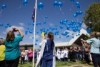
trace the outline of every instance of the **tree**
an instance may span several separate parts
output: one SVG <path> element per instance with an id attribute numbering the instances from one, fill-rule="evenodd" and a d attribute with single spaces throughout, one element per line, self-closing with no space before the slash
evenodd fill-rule
<path id="1" fill-rule="evenodd" d="M 100 32 L 100 3 L 95 3 L 93 4 L 86 10 L 84 18 L 84 22 L 87 26 L 89 29 L 90 27 L 92 31 L 96 31 Z"/>

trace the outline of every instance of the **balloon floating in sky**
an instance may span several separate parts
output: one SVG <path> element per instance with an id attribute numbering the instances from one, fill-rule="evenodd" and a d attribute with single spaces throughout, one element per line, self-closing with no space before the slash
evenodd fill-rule
<path id="1" fill-rule="evenodd" d="M 42 9 L 44 6 L 42 2 L 39 2 L 38 7 L 40 9 Z"/>
<path id="2" fill-rule="evenodd" d="M 80 8 L 80 2 L 77 2 L 75 3 L 77 8 Z"/>
<path id="3" fill-rule="evenodd" d="M 64 4 L 60 1 L 54 1 L 54 6 L 57 7 L 62 7 L 63 5 Z"/>
<path id="4" fill-rule="evenodd" d="M 76 11 L 76 15 L 77 13 L 78 15 L 83 13 L 83 12 L 79 10 L 80 11 Z"/>
<path id="5" fill-rule="evenodd" d="M 47 16 L 45 16 L 45 19 L 49 17 Z"/>
<path id="6" fill-rule="evenodd" d="M 4 9 L 7 7 L 6 4 L 2 4 L 1 8 Z"/>
<path id="7" fill-rule="evenodd" d="M 58 1 L 54 1 L 54 6 L 57 7 L 58 5 Z"/>
<path id="8" fill-rule="evenodd" d="M 60 0 L 58 3 L 58 7 L 62 7 L 63 4 Z"/>
<path id="9" fill-rule="evenodd" d="M 73 17 L 77 17 L 77 16 L 76 12 L 74 15 L 73 13 Z"/>
<path id="10" fill-rule="evenodd" d="M 1 28 L 3 25 L 4 24 L 0 24 Z"/>
<path id="11" fill-rule="evenodd" d="M 24 6 L 27 6 L 28 2 L 28 0 L 24 0 L 23 3 Z"/>

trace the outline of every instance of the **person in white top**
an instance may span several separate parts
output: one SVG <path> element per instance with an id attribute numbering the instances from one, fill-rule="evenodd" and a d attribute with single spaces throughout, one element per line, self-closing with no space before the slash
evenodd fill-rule
<path id="1" fill-rule="evenodd" d="M 61 52 L 61 61 L 64 61 L 64 49 L 62 49 Z"/>
<path id="2" fill-rule="evenodd" d="M 24 49 L 23 49 L 21 53 L 21 64 L 24 64 L 25 60 L 26 53 Z"/>
<path id="3" fill-rule="evenodd" d="M 61 52 L 60 49 L 57 49 L 57 59 L 60 60 L 61 59 L 60 54 L 61 56 Z"/>
<path id="4" fill-rule="evenodd" d="M 68 61 L 68 49 L 66 47 L 64 50 L 64 61 Z"/>
<path id="5" fill-rule="evenodd" d="M 41 59 L 43 55 L 44 50 L 43 50 L 45 46 L 46 40 L 47 42 L 46 37 L 46 33 L 42 32 L 41 37 L 42 35 L 42 40 L 40 44 L 39 44 L 41 47 L 38 57 L 36 63 L 35 67 L 39 67 L 40 64 L 41 66 Z"/>

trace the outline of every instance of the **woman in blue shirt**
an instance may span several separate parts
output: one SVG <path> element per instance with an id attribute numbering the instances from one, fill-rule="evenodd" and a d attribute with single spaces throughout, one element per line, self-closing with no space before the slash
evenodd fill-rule
<path id="1" fill-rule="evenodd" d="M 100 41 L 97 36 L 96 32 L 94 32 L 91 34 L 91 38 L 86 41 L 83 40 L 85 44 L 86 42 L 91 45 L 90 54 L 91 52 L 92 59 L 94 66 L 94 67 L 98 67 L 99 66 L 100 67 Z"/>
<path id="2" fill-rule="evenodd" d="M 5 44 L 6 48 L 5 57 L 6 63 L 6 67 L 18 67 L 19 60 L 20 56 L 20 51 L 19 44 L 21 40 L 22 42 L 23 36 L 24 36 L 22 31 L 18 29 L 14 28 L 12 30 L 7 33 L 6 38 Z M 15 36 L 14 32 L 18 32 L 19 34 L 16 36 Z"/>

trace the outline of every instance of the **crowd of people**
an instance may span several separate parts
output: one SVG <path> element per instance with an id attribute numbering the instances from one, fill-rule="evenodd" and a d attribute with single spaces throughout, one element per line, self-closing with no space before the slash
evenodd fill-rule
<path id="1" fill-rule="evenodd" d="M 72 44 L 72 46 L 61 49 L 58 48 L 56 53 L 56 57 L 58 61 L 68 61 L 66 62 L 70 61 L 74 62 L 79 61 L 84 61 L 88 64 L 91 64 L 91 61 L 93 63 L 94 67 L 98 67 L 99 66 L 100 67 L 100 33 L 98 32 L 92 32 L 89 39 L 87 40 L 85 40 L 81 39 L 82 46 L 73 46 Z"/>
<path id="2" fill-rule="evenodd" d="M 93 67 L 98 67 L 99 66 L 100 67 L 100 33 L 96 32 L 92 32 L 90 36 L 87 40 L 80 39 L 82 45 L 81 46 L 75 45 L 70 46 L 62 48 L 57 48 L 55 54 L 56 60 L 58 61 L 62 61 L 63 62 L 64 61 L 69 62 L 69 61 L 73 62 L 82 61 L 86 63 L 87 64 L 92 64 L 95 66 Z M 37 54 L 37 60 L 38 60 L 40 53 L 41 55 L 41 49 L 39 53 L 38 51 L 37 53 L 35 51 L 35 57 L 36 55 Z M 46 49 L 48 48 L 44 48 L 44 50 Z M 50 51 L 53 49 L 48 50 Z M 45 37 L 44 39 L 46 40 Z M 40 62 L 41 64 L 41 59 Z"/>
<path id="3" fill-rule="evenodd" d="M 39 54 L 37 52 L 37 56 L 36 54 L 34 55 L 38 57 L 37 58 L 36 65 L 35 67 L 39 67 L 38 66 L 42 67 L 46 67 L 50 66 L 51 67 L 55 67 L 55 56 L 58 61 L 63 61 L 61 62 L 65 61 L 68 62 L 70 61 L 75 62 L 80 61 L 84 61 L 88 64 L 91 64 L 91 62 L 93 63 L 94 67 L 100 67 L 100 33 L 98 32 L 92 32 L 89 39 L 85 40 L 81 39 L 82 46 L 73 46 L 73 45 L 69 47 L 63 48 L 64 49 L 57 48 L 57 52 L 55 49 L 54 38 L 54 36 L 52 32 L 50 32 L 46 35 L 45 33 L 42 33 L 42 42 L 40 44 L 41 48 Z M 18 67 L 19 61 L 19 59 L 22 65 L 23 63 L 24 65 L 25 61 L 30 61 L 28 62 L 32 63 L 33 57 L 33 51 L 30 47 L 28 50 L 23 50 L 25 49 L 20 50 L 20 48 L 19 44 L 23 39 L 24 36 L 22 31 L 16 28 L 12 28 L 12 29 L 8 31 L 5 39 L 1 38 L 0 39 L 0 67 Z M 14 33 L 18 32 L 17 33 L 17 34 Z"/>
<path id="4" fill-rule="evenodd" d="M 77 46 L 79 47 L 73 46 L 69 47 L 67 47 L 63 49 L 59 49 L 58 47 L 56 54 L 56 59 L 59 61 L 65 61 L 69 62 L 70 61 L 74 62 L 81 61 L 85 60 L 87 64 L 88 63 L 89 64 L 91 59 L 90 56 L 90 54 L 88 50 L 87 52 L 84 48 Z"/>
<path id="5" fill-rule="evenodd" d="M 23 64 L 28 61 L 30 63 L 32 63 L 33 57 L 33 51 L 30 47 L 28 50 L 23 49 L 21 50 L 20 63 Z"/>

